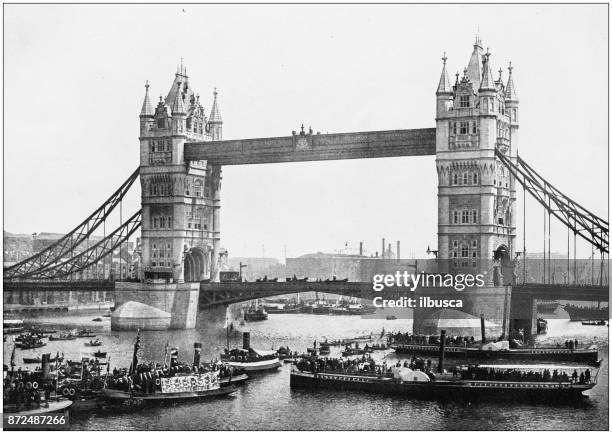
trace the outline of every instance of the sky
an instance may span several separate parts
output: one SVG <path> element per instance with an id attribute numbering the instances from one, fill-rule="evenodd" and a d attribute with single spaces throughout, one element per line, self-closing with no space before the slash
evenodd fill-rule
<path id="1" fill-rule="evenodd" d="M 166 95 L 182 57 L 193 88 L 199 92 L 208 116 L 214 87 L 218 88 L 224 139 L 286 136 L 303 124 L 323 133 L 435 127 L 435 93 L 445 51 L 451 75 L 467 66 L 476 32 L 490 50 L 494 72 L 512 60 L 514 81 L 520 101 L 520 155 L 553 185 L 601 217 L 608 219 L 608 5 L 78 5 L 12 5 L 4 5 L 4 230 L 15 233 L 68 232 L 103 202 L 139 165 L 139 115 L 147 79 L 153 96 Z M 369 254 L 380 250 L 381 238 L 402 243 L 402 257 L 425 257 L 426 248 L 437 246 L 437 179 L 434 156 L 237 166 L 223 168 L 221 225 L 223 246 L 234 256 L 291 257 L 319 251 L 330 252 L 357 247 L 361 240 Z M 543 208 L 527 199 L 527 251 L 543 251 Z M 552 223 L 552 251 L 567 252 L 567 231 L 559 222 Z M 123 216 L 130 215 L 139 207 L 140 193 L 138 185 L 123 204 Z M 592 248 L 584 242 L 578 242 L 578 256 L 589 257 Z M 522 205 L 519 201 L 518 246 L 522 250 Z"/>

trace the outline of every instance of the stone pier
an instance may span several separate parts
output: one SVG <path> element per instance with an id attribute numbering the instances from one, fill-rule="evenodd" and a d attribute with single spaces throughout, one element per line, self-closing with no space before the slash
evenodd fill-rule
<path id="1" fill-rule="evenodd" d="M 472 315 L 479 325 L 479 317 L 483 314 L 487 325 L 487 335 L 493 337 L 508 336 L 511 315 L 511 287 L 507 286 L 497 287 L 493 286 L 466 288 L 462 291 L 457 291 L 452 288 L 442 288 L 422 287 L 417 289 L 412 297 L 416 299 L 420 297 L 428 297 L 434 300 L 442 300 L 461 299 L 464 307 L 456 310 Z M 441 310 L 437 308 L 415 308 L 413 315 L 413 334 L 426 334 L 425 330 L 429 323 L 428 319 Z M 456 322 L 461 322 L 458 314 Z"/>
<path id="2" fill-rule="evenodd" d="M 134 301 L 158 309 L 171 315 L 171 321 L 166 328 L 175 329 L 189 329 L 195 327 L 198 310 L 198 305 L 200 282 L 176 283 L 154 283 L 132 282 L 117 282 L 115 288 L 115 308 L 119 308 L 123 304 L 129 301 Z M 116 330 L 123 330 L 122 322 L 112 314 L 111 319 L 111 329 Z M 157 329 L 168 320 L 160 316 L 160 325 L 149 319 L 149 323 L 153 324 L 152 329 Z"/>

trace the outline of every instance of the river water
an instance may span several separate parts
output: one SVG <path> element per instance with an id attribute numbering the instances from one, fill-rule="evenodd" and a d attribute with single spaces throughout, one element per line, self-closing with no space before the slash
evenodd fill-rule
<path id="1" fill-rule="evenodd" d="M 289 386 L 290 365 L 286 364 L 276 371 L 254 376 L 232 396 L 217 400 L 121 411 L 100 410 L 85 414 L 71 414 L 71 429 L 84 430 L 474 430 L 608 430 L 608 327 L 585 326 L 565 319 L 549 319 L 548 335 L 537 337 L 541 343 L 563 342 L 567 339 L 578 339 L 581 344 L 598 344 L 603 362 L 596 387 L 588 392 L 589 397 L 580 403 L 560 405 L 498 402 L 446 402 L 424 401 L 356 392 L 291 390 Z M 357 316 L 285 315 L 270 314 L 267 321 L 238 326 L 232 340 L 234 346 L 241 346 L 240 330 L 251 331 L 251 347 L 263 349 L 278 348 L 281 344 L 300 351 L 312 346 L 314 340 L 345 338 L 372 333 L 378 337 L 383 328 L 387 331 L 411 331 L 411 319 L 363 319 Z M 185 330 L 141 332 L 142 358 L 147 361 L 162 361 L 166 344 L 179 348 L 179 359 L 188 361 L 193 358 L 193 342 L 203 342 L 202 359 L 207 360 L 218 356 L 225 346 L 225 331 L 206 323 L 201 317 L 195 330 Z M 103 342 L 103 346 L 98 348 L 109 353 L 111 367 L 129 367 L 135 333 L 110 331 L 110 318 L 103 318 L 103 322 L 91 322 L 96 313 L 37 317 L 27 321 L 59 330 L 88 327 L 94 330 Z M 16 364 L 23 367 L 22 358 L 49 352 L 54 355 L 58 352 L 73 360 L 92 354 L 94 349 L 84 346 L 85 338 L 72 341 L 52 341 L 39 350 L 16 350 Z M 387 351 L 373 353 L 376 359 L 396 360 L 395 353 Z M 13 344 L 9 342 L 4 344 L 4 363 L 10 359 Z M 339 347 L 334 347 L 332 356 L 338 355 Z"/>

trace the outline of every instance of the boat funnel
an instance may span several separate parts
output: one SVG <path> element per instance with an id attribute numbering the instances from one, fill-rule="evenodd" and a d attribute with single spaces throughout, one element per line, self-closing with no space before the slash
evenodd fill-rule
<path id="1" fill-rule="evenodd" d="M 195 342 L 197 343 L 194 343 L 194 351 L 193 366 L 195 367 L 199 367 L 200 363 L 201 353 L 202 349 L 202 345 L 203 344 Z"/>
<path id="2" fill-rule="evenodd" d="M 50 353 L 48 353 L 42 355 L 42 375 L 45 380 L 49 379 L 50 369 Z"/>
<path id="3" fill-rule="evenodd" d="M 243 335 L 243 349 L 248 350 L 250 347 L 250 332 L 244 332 Z"/>
<path id="4" fill-rule="evenodd" d="M 483 344 L 486 343 L 485 327 L 485 323 L 484 314 L 481 314 L 480 316 L 481 334 L 481 339 Z"/>
<path id="5" fill-rule="evenodd" d="M 444 367 L 445 346 L 446 336 L 446 330 L 442 330 L 440 336 L 440 341 L 439 356 L 438 365 L 437 369 L 438 373 L 443 373 Z"/>
<path id="6" fill-rule="evenodd" d="M 178 363 L 178 348 L 172 348 L 170 354 L 170 366 L 171 368 L 177 365 Z"/>

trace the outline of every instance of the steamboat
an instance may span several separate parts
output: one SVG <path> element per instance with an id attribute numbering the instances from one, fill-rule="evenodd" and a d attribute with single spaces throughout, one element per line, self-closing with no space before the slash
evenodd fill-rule
<path id="1" fill-rule="evenodd" d="M 243 332 L 243 344 L 242 348 L 229 349 L 229 341 L 225 352 L 221 354 L 221 360 L 229 366 L 249 372 L 267 371 L 276 369 L 281 366 L 278 352 L 274 350 L 261 350 L 250 348 L 250 332 Z"/>
<path id="2" fill-rule="evenodd" d="M 574 400 L 584 397 L 583 393 L 593 388 L 597 382 L 598 370 L 589 366 L 545 365 L 528 364 L 524 365 L 464 365 L 453 368 L 451 373 L 444 369 L 446 335 L 442 330 L 438 352 L 439 360 L 436 372 L 431 369 L 431 363 L 413 356 L 411 363 L 398 363 L 394 366 L 376 364 L 368 355 L 358 359 L 349 360 L 314 357 L 306 357 L 299 360 L 293 365 L 290 375 L 290 386 L 294 388 L 352 390 L 425 399 L 454 399 L 458 400 L 499 399 L 534 399 L 540 402 Z"/>
<path id="3" fill-rule="evenodd" d="M 585 367 L 576 367 L 545 365 L 473 365 L 457 367 L 453 373 L 436 373 L 397 367 L 384 372 L 347 372 L 331 370 L 319 370 L 320 365 L 299 361 L 291 367 L 290 386 L 294 388 L 353 390 L 426 399 L 446 399 L 473 400 L 482 398 L 509 399 L 535 399 L 543 403 L 562 400 L 581 398 L 584 392 L 594 387 L 596 383 L 596 377 L 590 377 L 590 369 Z M 558 377 L 554 379 L 546 374 L 552 368 Z M 581 369 L 580 377 L 582 381 L 573 377 Z M 568 369 L 574 371 L 571 375 L 567 373 Z"/>
<path id="4" fill-rule="evenodd" d="M 178 349 L 171 349 L 169 368 L 155 364 L 144 364 L 138 365 L 138 352 L 140 341 L 138 334 L 134 347 L 133 359 L 129 373 L 124 371 L 114 372 L 112 376 L 107 376 L 106 385 L 101 391 L 102 399 L 106 402 L 112 404 L 120 404 L 130 402 L 144 404 L 189 401 L 226 396 L 234 393 L 237 389 L 236 385 L 245 381 L 248 377 L 243 373 L 235 372 L 234 368 L 221 365 L 210 366 L 208 370 L 200 364 L 201 344 L 194 343 L 194 358 L 192 366 L 178 362 Z"/>

